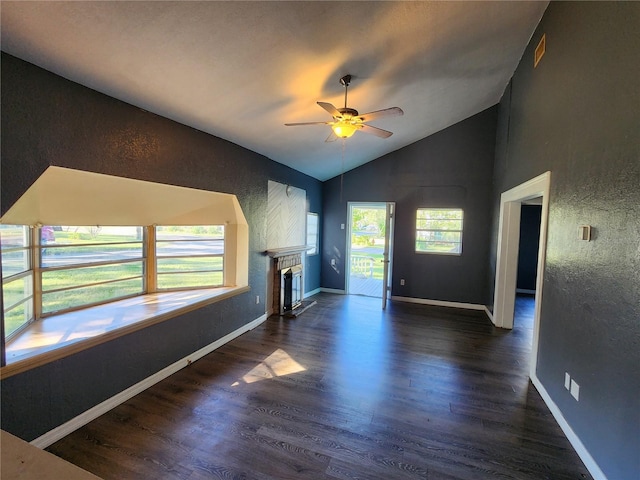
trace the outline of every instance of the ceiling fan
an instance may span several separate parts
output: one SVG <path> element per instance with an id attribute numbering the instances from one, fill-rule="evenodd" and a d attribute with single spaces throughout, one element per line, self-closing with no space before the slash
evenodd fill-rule
<path id="1" fill-rule="evenodd" d="M 337 108 L 330 103 L 324 102 L 318 102 L 316 103 L 334 117 L 332 121 L 320 122 L 286 123 L 285 126 L 320 125 L 328 125 L 332 127 L 332 132 L 326 140 L 326 142 L 334 141 L 338 138 L 350 138 L 355 132 L 359 130 L 365 133 L 372 134 L 381 138 L 387 138 L 392 135 L 392 132 L 369 125 L 366 122 L 380 118 L 390 116 L 396 116 L 405 114 L 400 107 L 393 107 L 363 114 L 359 114 L 357 110 L 347 107 L 347 95 L 352 76 L 346 75 L 340 78 L 340 82 L 345 88 L 345 103 L 344 108 Z"/>

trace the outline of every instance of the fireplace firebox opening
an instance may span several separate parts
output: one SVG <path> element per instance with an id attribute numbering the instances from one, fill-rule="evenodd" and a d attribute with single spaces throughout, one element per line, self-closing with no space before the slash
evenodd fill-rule
<path id="1" fill-rule="evenodd" d="M 302 265 L 294 265 L 294 266 L 281 270 L 281 287 L 280 291 L 281 299 L 280 303 L 281 309 L 281 314 L 290 312 L 298 307 L 302 304 Z"/>

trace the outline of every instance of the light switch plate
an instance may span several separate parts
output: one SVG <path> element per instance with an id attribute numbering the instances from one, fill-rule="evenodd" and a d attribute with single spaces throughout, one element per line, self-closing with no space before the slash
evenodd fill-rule
<path id="1" fill-rule="evenodd" d="M 572 396 L 577 400 L 575 401 L 579 401 L 579 386 L 572 378 L 571 383 L 571 387 L 570 392 Z"/>
<path id="2" fill-rule="evenodd" d="M 591 239 L 591 226 L 589 225 L 580 225 L 578 228 L 578 239 L 581 240 L 586 241 L 590 241 Z"/>

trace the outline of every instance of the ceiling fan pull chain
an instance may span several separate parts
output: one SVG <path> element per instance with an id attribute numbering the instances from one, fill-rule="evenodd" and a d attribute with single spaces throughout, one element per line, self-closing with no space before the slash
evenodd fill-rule
<path id="1" fill-rule="evenodd" d="M 343 190 L 344 168 L 345 153 L 346 147 L 346 139 L 342 137 L 342 145 L 341 152 L 342 152 L 341 159 L 341 166 L 340 187 L 340 204 L 342 204 L 343 200 Z"/>

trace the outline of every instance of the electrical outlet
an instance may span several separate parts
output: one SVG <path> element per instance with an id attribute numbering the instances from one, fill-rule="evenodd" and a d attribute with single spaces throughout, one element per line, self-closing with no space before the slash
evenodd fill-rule
<path id="1" fill-rule="evenodd" d="M 579 386 L 572 378 L 571 383 L 571 385 L 570 392 L 572 396 L 577 400 L 575 401 L 579 401 Z"/>
<path id="2" fill-rule="evenodd" d="M 570 390 L 571 382 L 571 378 L 568 372 L 565 372 L 565 379 L 564 383 L 565 389 Z"/>
<path id="3" fill-rule="evenodd" d="M 405 279 L 401 279 L 400 281 L 400 285 L 403 286 L 405 285 Z"/>
<path id="4" fill-rule="evenodd" d="M 260 302 L 260 296 L 258 296 L 260 295 L 256 296 L 256 304 L 259 304 Z"/>

